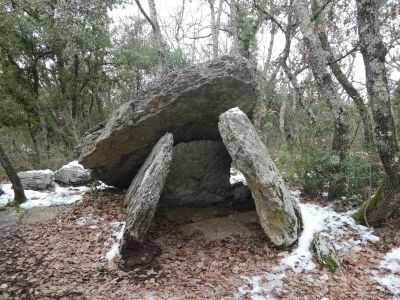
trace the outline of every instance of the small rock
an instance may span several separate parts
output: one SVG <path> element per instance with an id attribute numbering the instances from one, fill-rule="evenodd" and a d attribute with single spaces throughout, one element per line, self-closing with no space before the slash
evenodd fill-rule
<path id="1" fill-rule="evenodd" d="M 356 245 L 357 246 L 352 247 L 351 250 L 351 251 L 355 252 L 359 252 L 363 250 L 362 249 L 361 247 Z"/>
<path id="2" fill-rule="evenodd" d="M 20 172 L 17 174 L 20 179 L 24 189 L 38 190 L 42 190 L 47 188 L 51 186 L 54 180 L 54 172 L 51 172 L 53 171 L 46 169 L 48 170 L 39 170 Z"/>
<path id="3" fill-rule="evenodd" d="M 7 284 L 3 283 L 2 285 L 1 283 L 0 289 L 5 289 L 9 286 Z"/>
<path id="4" fill-rule="evenodd" d="M 90 181 L 91 179 L 90 172 L 91 171 L 86 169 L 76 161 L 73 161 L 63 166 L 55 172 L 55 180 L 62 183 L 70 185 L 78 185 L 86 183 Z"/>
<path id="5" fill-rule="evenodd" d="M 328 281 L 329 279 L 328 273 L 327 275 L 326 273 L 324 274 L 318 278 L 322 281 Z"/>

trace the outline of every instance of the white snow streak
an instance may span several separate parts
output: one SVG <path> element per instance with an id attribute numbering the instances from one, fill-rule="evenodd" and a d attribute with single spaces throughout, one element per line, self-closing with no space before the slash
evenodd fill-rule
<path id="1" fill-rule="evenodd" d="M 390 273 L 386 275 L 378 274 L 378 272 L 372 272 L 376 281 L 382 285 L 387 287 L 387 289 L 391 291 L 396 296 L 400 295 L 400 248 L 396 248 L 388 252 L 383 259 L 380 264 L 380 268 L 390 271 Z"/>
<path id="2" fill-rule="evenodd" d="M 84 193 L 88 191 L 90 188 L 85 186 L 75 187 L 62 187 L 55 183 L 54 184 L 54 190 L 46 191 L 37 191 L 25 189 L 25 194 L 28 200 L 24 203 L 19 206 L 24 209 L 28 209 L 39 206 L 47 206 L 67 204 L 71 204 L 83 198 Z M 5 205 L 14 199 L 14 192 L 11 184 L 3 184 L 1 186 L 4 192 L 4 194 L 0 196 L 0 205 Z"/>
<path id="3" fill-rule="evenodd" d="M 320 233 L 329 236 L 337 250 L 347 251 L 352 247 L 359 244 L 365 244 L 368 242 L 375 242 L 380 239 L 371 233 L 373 231 L 366 227 L 356 224 L 349 214 L 335 212 L 329 207 L 321 207 L 317 205 L 308 203 L 299 203 L 303 218 L 304 226 L 303 231 L 299 239 L 297 248 L 281 260 L 278 265 L 273 268 L 272 272 L 266 272 L 261 275 L 252 277 L 241 277 L 249 283 L 239 288 L 238 293 L 239 298 L 247 294 L 254 299 L 272 299 L 271 291 L 279 292 L 282 288 L 283 284 L 281 280 L 285 275 L 285 271 L 290 268 L 296 273 L 308 272 L 312 272 L 316 266 L 312 260 L 311 245 L 312 240 L 315 233 Z M 299 191 L 295 191 L 291 194 L 298 199 Z M 355 238 L 348 239 L 349 235 L 354 235 Z"/>
<path id="4" fill-rule="evenodd" d="M 105 257 L 108 261 L 110 265 L 110 266 L 114 266 L 113 259 L 118 256 L 120 255 L 119 247 L 120 249 L 120 243 L 122 239 L 126 223 L 123 221 L 121 222 L 112 222 L 110 225 L 117 231 L 114 231 L 106 244 L 106 246 L 110 245 L 111 243 L 111 247 L 110 250 L 106 253 Z"/>

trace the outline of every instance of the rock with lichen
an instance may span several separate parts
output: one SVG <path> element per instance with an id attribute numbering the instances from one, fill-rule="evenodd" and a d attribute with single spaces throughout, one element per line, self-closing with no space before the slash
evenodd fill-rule
<path id="1" fill-rule="evenodd" d="M 334 246 L 328 237 L 319 234 L 314 235 L 312 244 L 315 251 L 316 257 L 319 263 L 323 266 L 327 268 L 330 272 L 334 272 L 340 268 L 340 264 Z"/>
<path id="2" fill-rule="evenodd" d="M 237 106 L 250 115 L 254 109 L 258 95 L 257 86 L 255 79 L 255 70 L 245 59 L 229 56 L 224 56 L 203 64 L 169 73 L 150 84 L 145 92 L 132 101 L 124 104 L 112 114 L 109 120 L 95 127 L 86 134 L 81 144 L 76 148 L 80 163 L 86 168 L 91 169 L 93 177 L 109 185 L 124 188 L 128 187 L 130 183 L 157 142 L 167 131 L 172 133 L 176 144 L 202 140 L 221 141 L 218 131 L 218 116 L 229 108 Z"/>
<path id="3" fill-rule="evenodd" d="M 238 108 L 233 108 L 220 115 L 219 130 L 225 145 L 232 159 L 234 167 L 243 174 L 254 199 L 261 225 L 270 241 L 275 245 L 281 247 L 285 247 L 292 244 L 297 240 L 302 229 L 302 220 L 301 213 L 296 201 L 290 193 L 282 177 L 268 153 L 265 145 L 261 140 L 246 114 Z"/>

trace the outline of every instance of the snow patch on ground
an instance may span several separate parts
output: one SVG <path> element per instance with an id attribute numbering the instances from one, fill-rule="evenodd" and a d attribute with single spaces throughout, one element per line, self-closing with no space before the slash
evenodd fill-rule
<path id="1" fill-rule="evenodd" d="M 107 246 L 111 245 L 111 246 L 110 250 L 106 253 L 105 257 L 108 261 L 110 266 L 114 266 L 114 258 L 120 255 L 120 250 L 119 252 L 120 245 L 123 235 L 124 230 L 125 228 L 126 222 L 122 221 L 123 222 L 113 222 L 110 224 L 113 228 L 115 230 L 111 235 L 106 245 Z"/>
<path id="2" fill-rule="evenodd" d="M 44 191 L 25 190 L 25 194 L 28 200 L 24 203 L 19 206 L 24 209 L 28 209 L 39 206 L 47 206 L 67 204 L 71 204 L 83 198 L 84 193 L 88 191 L 90 188 L 85 186 L 75 187 L 62 187 L 54 182 L 54 190 Z M 14 199 L 14 192 L 11 184 L 3 184 L 1 186 L 4 192 L 0 197 L 0 206 L 6 204 Z"/>
<path id="3" fill-rule="evenodd" d="M 372 230 L 364 226 L 356 224 L 349 213 L 337 213 L 330 206 L 324 207 L 309 203 L 300 203 L 298 198 L 300 194 L 297 190 L 291 193 L 299 203 L 303 218 L 304 226 L 303 231 L 298 241 L 298 246 L 291 253 L 286 255 L 273 269 L 271 273 L 266 272 L 261 275 L 252 277 L 243 277 L 248 283 L 247 285 L 239 288 L 239 297 L 246 295 L 250 295 L 254 300 L 261 296 L 267 300 L 273 289 L 276 292 L 281 289 L 283 284 L 281 280 L 284 276 L 287 269 L 292 269 L 295 273 L 312 272 L 316 267 L 315 263 L 312 261 L 311 244 L 314 234 L 319 232 L 329 237 L 334 244 L 337 250 L 348 251 L 356 245 L 362 245 L 368 242 L 375 242 L 380 239 L 373 234 Z M 347 238 L 354 235 L 354 238 Z"/>
<path id="4" fill-rule="evenodd" d="M 390 273 L 386 275 L 378 274 L 378 272 L 372 272 L 376 281 L 387 288 L 389 290 L 395 295 L 398 296 L 400 295 L 400 248 L 395 248 L 386 254 L 384 258 L 380 263 L 380 268 L 390 271 Z"/>
<path id="5" fill-rule="evenodd" d="M 76 224 L 80 226 L 83 226 L 88 225 L 91 229 L 95 229 L 98 228 L 98 224 L 100 224 L 103 219 L 95 217 L 90 213 L 91 214 L 86 214 L 76 220 Z"/>

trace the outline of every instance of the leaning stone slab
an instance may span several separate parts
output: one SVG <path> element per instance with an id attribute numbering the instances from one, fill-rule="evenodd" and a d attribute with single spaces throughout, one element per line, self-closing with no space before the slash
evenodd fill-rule
<path id="1" fill-rule="evenodd" d="M 233 191 L 229 179 L 230 175 L 229 171 L 232 160 L 222 142 L 205 140 L 186 143 L 181 143 L 173 147 L 173 157 L 169 173 L 160 201 L 160 205 L 165 206 L 207 206 L 214 203 L 221 202 L 228 199 Z"/>
<path id="2" fill-rule="evenodd" d="M 139 249 L 146 236 L 148 230 L 153 219 L 156 208 L 165 182 L 167 177 L 172 156 L 173 138 L 172 134 L 167 133 L 157 143 L 135 177 L 127 192 L 125 199 L 125 203 L 128 209 L 128 216 L 125 229 L 124 230 L 120 253 L 124 261 L 131 261 L 130 257 Z"/>
<path id="3" fill-rule="evenodd" d="M 216 141 L 221 139 L 218 132 L 218 116 L 232 106 L 237 106 L 250 115 L 255 105 L 258 93 L 256 88 L 255 71 L 244 59 L 226 56 L 207 63 L 170 73 L 149 85 L 148 90 L 136 99 L 123 105 L 113 113 L 108 121 L 89 131 L 84 138 L 82 144 L 76 148 L 79 155 L 79 162 L 86 168 L 93 170 L 92 176 L 110 185 L 124 188 L 128 186 L 155 144 L 165 132 L 172 132 L 176 144 L 198 140 L 212 140 Z"/>
<path id="4" fill-rule="evenodd" d="M 76 161 L 73 161 L 63 166 L 55 172 L 55 181 L 63 183 L 69 185 L 78 185 L 87 183 L 91 181 L 90 170 L 84 169 L 85 168 Z"/>
<path id="5" fill-rule="evenodd" d="M 268 237 L 274 245 L 284 247 L 293 244 L 297 239 L 302 228 L 302 222 L 300 210 L 287 188 L 278 170 L 270 157 L 264 144 L 259 137 L 249 119 L 239 108 L 233 108 L 220 115 L 219 130 L 225 145 L 233 161 L 234 167 L 240 171 L 244 175 L 256 205 L 256 209 L 259 216 L 261 225 Z"/>
<path id="6" fill-rule="evenodd" d="M 54 181 L 54 172 L 48 169 L 46 170 L 39 170 L 20 172 L 17 174 L 20 179 L 24 189 L 37 190 L 42 190 L 50 187 Z"/>

